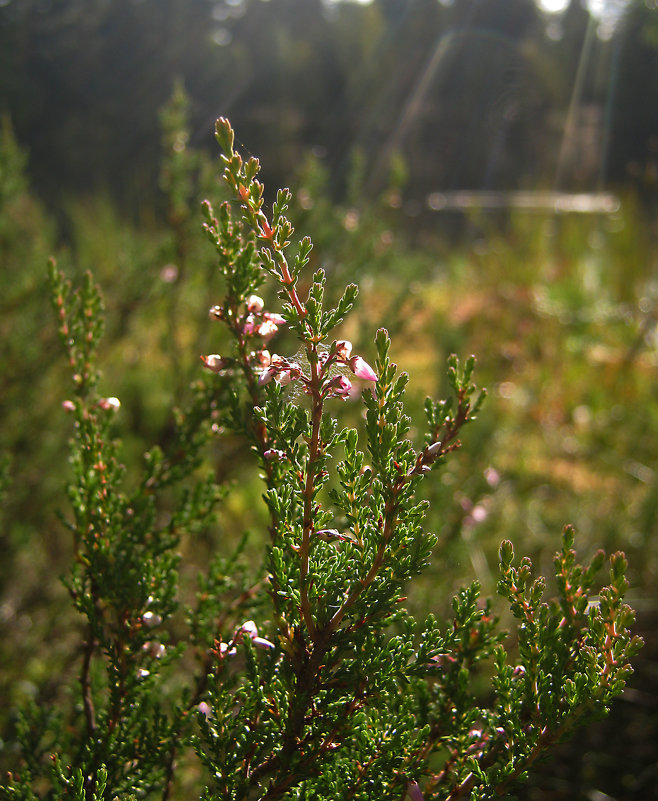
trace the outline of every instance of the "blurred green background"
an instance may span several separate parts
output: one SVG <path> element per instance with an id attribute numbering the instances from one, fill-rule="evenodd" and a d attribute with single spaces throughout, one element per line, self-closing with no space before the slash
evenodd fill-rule
<path id="1" fill-rule="evenodd" d="M 326 268 L 336 297 L 348 280 L 362 285 L 358 308 L 342 332 L 370 357 L 375 328 L 389 328 L 395 360 L 411 374 L 410 401 L 420 416 L 424 395 L 445 393 L 444 366 L 449 353 L 477 355 L 479 380 L 491 393 L 479 421 L 465 432 L 463 449 L 426 493 L 431 502 L 429 526 L 441 538 L 431 571 L 409 594 L 414 611 L 448 613 L 452 591 L 476 574 L 488 594 L 495 592 L 497 547 L 504 536 L 548 574 L 563 524 L 574 523 L 583 558 L 599 547 L 625 550 L 630 559 L 631 597 L 646 644 L 630 687 L 607 720 L 583 733 L 533 778 L 520 797 L 536 800 L 597 801 L 658 798 L 658 600 L 657 596 L 658 428 L 658 3 L 654 0 L 450 0 L 376 0 L 362 3 L 314 0 L 0 0 L 0 401 L 4 496 L 0 537 L 0 768 L 13 766 L 13 706 L 31 698 L 52 704 L 76 669 L 76 631 L 61 583 L 72 549 L 56 513 L 66 506 L 68 420 L 60 406 L 71 390 L 44 281 L 51 254 L 72 277 L 91 268 L 107 300 L 107 331 L 102 351 L 104 392 L 123 401 L 117 424 L 129 478 L 138 474 L 144 449 L 171 437 L 172 404 L 184 403 L 204 352 L 222 351 L 222 335 L 205 314 L 222 292 L 210 248 L 200 230 L 199 201 L 220 198 L 218 150 L 211 135 L 216 116 L 229 116 L 244 152 L 260 157 L 269 199 L 282 184 L 294 188 L 296 229 L 315 240 L 314 265 Z M 253 461 L 240 442 L 222 441 L 210 453 L 219 479 L 233 482 L 213 539 L 181 545 L 193 568 L 216 546 L 227 548 L 249 529 L 248 551 L 256 560 L 266 521 Z M 283 353 L 290 343 L 284 334 L 275 346 Z"/>

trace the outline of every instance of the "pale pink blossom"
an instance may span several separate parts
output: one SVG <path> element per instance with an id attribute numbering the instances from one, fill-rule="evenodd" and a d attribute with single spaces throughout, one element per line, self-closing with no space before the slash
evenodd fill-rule
<path id="1" fill-rule="evenodd" d="M 298 364 L 289 361 L 283 368 L 279 370 L 278 375 L 274 378 L 281 386 L 285 386 L 300 377 L 302 371 Z"/>
<path id="2" fill-rule="evenodd" d="M 261 637 L 256 637 L 252 639 L 253 646 L 266 650 L 275 648 L 275 644 L 265 638 Z"/>
<path id="3" fill-rule="evenodd" d="M 229 363 L 228 360 L 222 357 L 218 354 L 210 354 L 205 356 L 201 356 L 201 359 L 205 367 L 213 372 L 218 373 L 227 367 Z"/>
<path id="4" fill-rule="evenodd" d="M 258 630 L 256 625 L 253 620 L 246 620 L 240 627 L 238 631 L 240 633 L 243 635 L 245 634 L 252 639 L 258 635 Z M 237 634 L 235 639 L 238 639 Z"/>
<path id="5" fill-rule="evenodd" d="M 259 636 L 257 626 L 253 620 L 249 620 L 242 624 L 236 633 L 234 639 L 235 642 L 239 642 L 243 641 L 245 636 L 249 638 L 255 647 L 266 649 L 271 649 L 276 646 L 268 640 Z"/>
<path id="6" fill-rule="evenodd" d="M 278 368 L 271 366 L 266 369 L 259 375 L 258 382 L 259 386 L 263 386 L 271 381 L 278 371 Z"/>
<path id="7" fill-rule="evenodd" d="M 280 386 L 285 386 L 291 383 L 294 378 L 293 372 L 290 370 L 282 370 L 275 376 L 275 380 Z"/>
<path id="8" fill-rule="evenodd" d="M 243 324 L 242 329 L 244 334 L 251 335 L 259 332 L 257 330 L 260 325 L 260 321 L 252 314 L 248 314 Z"/>
<path id="9" fill-rule="evenodd" d="M 377 381 L 377 375 L 367 362 L 360 356 L 350 358 L 348 363 L 354 375 L 360 378 L 371 381 Z"/>
<path id="10" fill-rule="evenodd" d="M 163 266 L 160 272 L 160 278 L 163 282 L 168 283 L 175 283 L 179 275 L 179 271 L 178 267 L 174 264 L 171 263 Z"/>
<path id="11" fill-rule="evenodd" d="M 234 647 L 229 647 L 228 643 L 223 642 L 219 642 L 219 652 L 220 656 L 232 656 L 237 653 L 237 649 Z"/>
<path id="12" fill-rule="evenodd" d="M 253 312 L 258 313 L 262 311 L 264 307 L 264 302 L 262 298 L 252 293 L 247 299 L 246 304 L 248 312 Z"/>
<path id="13" fill-rule="evenodd" d="M 255 330 L 258 335 L 265 339 L 270 339 L 277 333 L 278 329 L 278 325 L 274 321 L 266 319 L 258 325 Z"/>
<path id="14" fill-rule="evenodd" d="M 281 461 L 285 459 L 287 455 L 283 451 L 276 449 L 271 449 L 266 450 L 263 454 L 264 459 L 267 461 Z"/>
<path id="15" fill-rule="evenodd" d="M 107 398 L 101 398 L 98 402 L 98 406 L 102 409 L 106 411 L 111 409 L 116 411 L 120 408 L 121 404 L 119 399 L 115 397 L 111 397 Z"/>
<path id="16" fill-rule="evenodd" d="M 162 623 L 162 619 L 160 615 L 151 611 L 146 611 L 142 616 L 142 621 L 148 628 L 152 628 L 157 626 Z"/>
<path id="17" fill-rule="evenodd" d="M 223 319 L 223 311 L 221 306 L 215 305 L 209 309 L 208 316 L 212 319 L 219 320 Z"/>
<path id="18" fill-rule="evenodd" d="M 74 402 L 70 400 L 66 400 L 61 403 L 63 409 L 68 413 L 74 412 L 76 407 Z"/>
<path id="19" fill-rule="evenodd" d="M 207 702 L 203 701 L 197 705 L 197 709 L 206 719 L 210 717 L 212 712 L 211 708 Z"/>

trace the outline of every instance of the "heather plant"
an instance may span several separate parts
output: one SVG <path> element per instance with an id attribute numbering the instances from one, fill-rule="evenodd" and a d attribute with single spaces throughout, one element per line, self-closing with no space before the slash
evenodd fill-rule
<path id="1" fill-rule="evenodd" d="M 291 193 L 281 190 L 267 215 L 257 159 L 237 154 L 230 124 L 221 118 L 215 126 L 231 201 L 204 204 L 204 229 L 214 249 L 224 298 L 211 308 L 209 325 L 223 327 L 224 352 L 202 355 L 204 374 L 185 409 L 175 410 L 172 436 L 146 454 L 142 477 L 127 483 L 113 431 L 121 400 L 101 391 L 98 349 L 103 327 L 102 301 L 90 275 L 76 290 L 52 264 L 50 274 L 53 302 L 72 375 L 72 395 L 62 403 L 72 422 L 70 512 L 61 517 L 71 536 L 73 563 L 65 583 L 81 622 L 79 656 L 56 705 L 32 704 L 18 715 L 16 765 L 0 789 L 2 799 L 82 799 L 202 796 L 206 799 L 491 799 L 506 795 L 550 747 L 605 711 L 624 687 L 641 641 L 629 634 L 634 612 L 624 603 L 626 559 L 620 552 L 610 556 L 609 585 L 597 583 L 606 556 L 599 550 L 584 567 L 576 561 L 573 530 L 567 526 L 553 563 L 557 598 L 545 599 L 545 579 L 535 576 L 529 558 L 516 559 L 511 541 L 500 545 L 498 593 L 516 622 L 509 639 L 476 581 L 458 591 L 448 620 L 414 618 L 405 606 L 407 586 L 441 555 L 425 524 L 428 507 L 419 490 L 459 454 L 461 432 L 475 419 L 485 397 L 473 381 L 474 359 L 448 359 L 449 398 L 425 403 L 424 436 L 406 412 L 407 375 L 391 362 L 389 334 L 376 331 L 373 359 L 340 334 L 358 295 L 350 283 L 336 301 L 322 269 L 308 277 L 311 239 L 295 242 L 287 212 Z M 216 461 L 227 438 L 239 438 L 261 476 L 267 527 L 261 565 L 246 564 L 244 540 L 233 550 L 216 527 L 215 513 L 229 491 L 217 482 Z M 215 537 L 215 552 L 191 596 L 184 560 L 200 537 Z"/>

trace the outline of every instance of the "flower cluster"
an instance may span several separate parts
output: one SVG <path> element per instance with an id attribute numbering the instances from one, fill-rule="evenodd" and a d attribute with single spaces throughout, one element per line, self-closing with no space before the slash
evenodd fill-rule
<path id="1" fill-rule="evenodd" d="M 271 364 L 272 358 L 269 352 L 264 346 L 278 331 L 279 327 L 285 324 L 285 319 L 282 315 L 264 310 L 264 302 L 262 298 L 254 294 L 248 297 L 241 313 L 237 314 L 227 313 L 223 307 L 218 305 L 212 306 L 209 311 L 209 317 L 214 320 L 226 320 L 230 325 L 240 341 L 254 343 L 254 350 L 250 352 L 249 357 L 250 364 L 258 372 L 267 367 Z M 220 373 L 231 367 L 235 360 L 215 354 L 210 354 L 201 357 L 204 366 L 212 372 Z"/>
<path id="2" fill-rule="evenodd" d="M 286 321 L 282 315 L 264 310 L 264 300 L 256 295 L 251 295 L 247 298 L 243 312 L 236 319 L 233 327 L 240 338 L 254 345 L 249 354 L 249 365 L 258 376 L 258 386 L 264 386 L 274 379 L 279 385 L 285 386 L 299 379 L 305 392 L 311 394 L 311 381 L 297 361 L 269 351 L 265 346 Z M 352 381 L 340 371 L 348 368 L 355 377 L 373 382 L 377 381 L 377 375 L 369 364 L 360 356 L 352 356 L 352 343 L 347 340 L 336 340 L 330 348 L 319 353 L 319 375 L 322 397 L 336 397 L 347 399 L 353 391 Z M 210 354 L 201 357 L 204 366 L 212 372 L 220 373 L 230 368 L 234 360 L 217 354 Z M 216 305 L 209 310 L 210 319 L 225 320 L 227 316 L 223 308 Z"/>
<path id="3" fill-rule="evenodd" d="M 353 388 L 351 380 L 347 376 L 340 372 L 341 368 L 348 368 L 356 377 L 373 382 L 377 381 L 377 375 L 369 364 L 360 356 L 351 356 L 352 344 L 346 340 L 334 341 L 330 349 L 319 353 L 319 375 L 322 397 L 339 397 L 345 399 L 350 396 Z M 273 379 L 283 386 L 299 378 L 306 392 L 310 393 L 310 379 L 306 377 L 298 363 L 274 354 L 259 376 L 259 385 L 265 385 Z"/>
<path id="4" fill-rule="evenodd" d="M 259 636 L 257 625 L 253 620 L 248 620 L 239 626 L 228 643 L 222 641 L 216 642 L 215 652 L 221 659 L 225 656 L 234 656 L 237 652 L 237 645 L 244 642 L 249 639 L 254 647 L 266 650 L 275 648 L 274 644 L 265 638 Z"/>

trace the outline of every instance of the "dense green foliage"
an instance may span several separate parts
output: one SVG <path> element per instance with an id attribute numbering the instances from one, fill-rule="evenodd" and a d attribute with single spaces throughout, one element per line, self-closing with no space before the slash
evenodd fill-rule
<path id="1" fill-rule="evenodd" d="M 74 290 L 55 267 L 51 267 L 51 293 L 73 381 L 63 408 L 74 422 L 66 527 L 71 537 L 67 592 L 84 623 L 81 642 L 60 623 L 49 627 L 61 639 L 63 674 L 42 680 L 9 735 L 12 774 L 2 787 L 4 798 L 105 797 L 205 793 L 206 798 L 400 798 L 407 791 L 412 798 L 491 798 L 506 792 L 548 747 L 603 710 L 622 690 L 639 644 L 627 631 L 634 615 L 624 603 L 626 561 L 621 554 L 612 555 L 609 586 L 592 595 L 605 556 L 597 551 L 585 568 L 576 564 L 572 529 L 565 530 L 553 573 L 555 601 L 544 601 L 544 580 L 533 577 L 530 559 L 515 560 L 509 540 L 500 547 L 498 593 L 508 604 L 517 645 L 503 650 L 497 610 L 481 600 L 478 581 L 452 592 L 444 569 L 460 554 L 449 536 L 449 496 L 458 478 L 470 517 L 457 527 L 465 553 L 478 554 L 472 528 L 492 504 L 483 499 L 482 457 L 502 453 L 483 484 L 495 488 L 515 455 L 513 434 L 500 427 L 509 444 L 488 450 L 486 434 L 476 439 L 475 451 L 457 450 L 461 430 L 480 409 L 471 360 L 449 362 L 446 401 L 425 403 L 425 437 L 420 432 L 417 396 L 407 396 L 408 377 L 392 364 L 389 334 L 347 339 L 356 286 L 337 293 L 334 281 L 350 266 L 338 261 L 329 281 L 323 269 L 310 270 L 314 255 L 308 238 L 291 245 L 290 193 L 280 192 L 270 215 L 266 214 L 256 159 L 243 160 L 233 149 L 233 132 L 223 119 L 217 129 L 231 201 L 204 204 L 205 228 L 220 272 L 223 300 L 211 308 L 209 327 L 221 353 L 204 356 L 207 373 L 172 418 L 148 419 L 136 435 L 159 434 L 141 467 L 134 458 L 121 465 L 116 434 L 118 419 L 134 405 L 101 392 L 100 385 L 136 381 L 99 354 L 103 304 L 90 276 Z M 161 306 L 172 311 L 155 331 L 142 321 L 117 348 L 134 337 L 139 369 L 157 354 L 170 360 L 158 381 L 179 381 L 172 352 L 192 354 L 199 324 L 183 325 L 188 303 L 198 300 L 190 258 L 188 182 L 198 163 L 185 157 L 182 98 L 178 95 L 164 116 L 170 155 L 162 175 L 170 203 L 173 240 L 159 245 L 161 254 L 177 253 L 162 282 L 172 290 Z M 433 334 L 420 307 L 389 309 L 381 282 L 369 287 L 369 315 L 384 313 L 390 328 Z M 434 550 L 433 615 L 411 616 L 404 596 L 409 580 L 426 571 Z M 396 257 L 379 214 L 358 221 L 375 229 L 369 268 Z M 5 205 L 26 202 L 18 149 L 9 147 Z M 53 662 L 33 637 L 25 676 L 11 675 L 15 700 L 26 691 L 17 682 Z M 261 480 L 266 484 L 256 543 L 240 540 Z M 219 478 L 260 473 L 224 495 Z M 17 431 L 8 431 L 5 447 L 22 461 Z M 569 307 L 569 284 L 558 285 L 566 295 L 537 300 Z M 204 566 L 195 597 L 188 563 Z M 16 523 L 10 522 L 17 560 L 24 549 Z M 160 391 L 147 374 L 138 377 L 142 392 Z M 192 743 L 206 771 L 200 773 L 187 751 Z M 244 555 L 263 551 L 263 561 L 247 566 Z M 452 301 L 471 300 L 456 282 Z M 360 382 L 361 398 L 350 401 L 352 381 Z M 481 425 L 492 430 L 482 415 L 464 440 Z M 274 335 L 282 354 L 269 352 Z"/>

